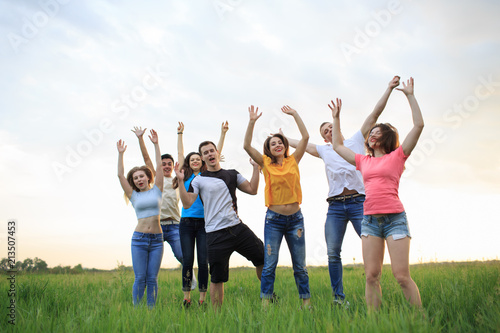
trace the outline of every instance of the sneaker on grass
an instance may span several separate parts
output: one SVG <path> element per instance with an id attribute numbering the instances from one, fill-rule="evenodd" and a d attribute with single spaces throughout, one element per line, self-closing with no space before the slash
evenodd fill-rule
<path id="1" fill-rule="evenodd" d="M 333 306 L 336 307 L 340 307 L 347 310 L 349 308 L 350 304 L 347 300 L 338 299 L 334 299 L 333 302 Z"/>
<path id="2" fill-rule="evenodd" d="M 191 300 L 184 299 L 183 302 L 182 307 L 186 309 L 190 307 L 191 305 Z"/>

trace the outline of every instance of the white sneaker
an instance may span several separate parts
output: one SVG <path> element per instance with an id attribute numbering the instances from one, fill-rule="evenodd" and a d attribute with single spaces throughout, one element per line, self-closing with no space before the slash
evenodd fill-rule
<path id="1" fill-rule="evenodd" d="M 333 306 L 335 306 L 343 308 L 348 311 L 350 304 L 347 300 L 338 299 L 334 299 L 333 302 Z"/>
<path id="2" fill-rule="evenodd" d="M 195 275 L 193 274 L 191 285 L 191 290 L 192 290 L 196 289 L 197 285 L 197 281 Z"/>

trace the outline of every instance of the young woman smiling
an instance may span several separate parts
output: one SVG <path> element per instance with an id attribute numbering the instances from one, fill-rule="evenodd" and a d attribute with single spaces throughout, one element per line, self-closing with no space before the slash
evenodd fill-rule
<path id="1" fill-rule="evenodd" d="M 123 141 L 119 139 L 117 146 L 119 155 L 118 162 L 118 178 L 126 196 L 133 205 L 138 219 L 138 223 L 133 233 L 131 247 L 134 274 L 135 278 L 133 289 L 133 302 L 136 306 L 142 299 L 147 287 L 147 305 L 152 308 L 156 302 L 158 291 L 157 279 L 163 254 L 163 236 L 160 224 L 160 211 L 163 183 L 163 177 L 154 177 L 150 168 L 146 166 L 135 167 L 128 172 L 125 178 L 123 156 L 127 147 Z M 156 161 L 156 172 L 161 176 L 162 164 L 157 132 L 151 130 L 150 138 L 155 147 Z"/>
<path id="2" fill-rule="evenodd" d="M 282 107 L 282 112 L 293 117 L 301 134 L 301 138 L 294 153 L 290 156 L 288 151 L 289 145 L 287 139 L 281 134 L 277 133 L 267 138 L 264 144 L 264 155 L 251 146 L 252 137 L 255 123 L 262 113 L 258 114 L 258 108 L 251 106 L 249 110 L 249 122 L 244 141 L 244 148 L 250 156 L 262 169 L 265 179 L 265 204 L 268 208 L 266 215 L 264 233 L 264 266 L 261 279 L 261 295 L 263 306 L 267 306 L 273 299 L 275 274 L 281 242 L 284 236 L 290 250 L 296 284 L 298 288 L 299 296 L 303 301 L 303 306 L 309 306 L 310 298 L 309 280 L 305 260 L 305 243 L 304 222 L 300 207 L 302 197 L 298 165 L 306 149 L 309 137 L 307 130 L 297 111 L 287 106 Z"/>
<path id="3" fill-rule="evenodd" d="M 411 109 L 413 121 L 413 127 L 400 146 L 397 130 L 391 124 L 374 124 L 365 143 L 369 155 L 357 154 L 350 149 L 344 146 L 340 130 L 340 112 L 342 104 L 341 100 L 337 99 L 336 104 L 332 101 L 331 109 L 333 118 L 333 124 L 332 145 L 336 152 L 360 171 L 363 177 L 366 193 L 366 199 L 364 203 L 364 216 L 361 224 L 362 250 L 365 270 L 366 284 L 365 296 L 367 304 L 370 309 L 379 309 L 381 302 L 382 292 L 380 284 L 380 280 L 386 242 L 391 260 L 392 271 L 410 304 L 421 307 L 420 291 L 410 275 L 409 260 L 410 239 L 411 237 L 404 208 L 398 196 L 399 182 L 404 169 L 405 162 L 416 145 L 424 126 L 423 118 L 418 104 L 414 95 L 414 81 L 411 77 L 400 90 L 406 95 Z"/>

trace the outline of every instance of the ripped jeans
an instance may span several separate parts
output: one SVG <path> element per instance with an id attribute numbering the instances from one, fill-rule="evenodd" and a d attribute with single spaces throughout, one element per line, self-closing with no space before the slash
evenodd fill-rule
<path id="1" fill-rule="evenodd" d="M 281 243 L 284 235 L 290 251 L 293 267 L 295 281 L 298 289 L 300 299 L 306 299 L 310 298 L 309 280 L 306 265 L 305 237 L 304 228 L 304 221 L 301 210 L 291 215 L 282 215 L 274 212 L 268 209 L 266 214 L 264 234 L 264 265 L 261 280 L 261 298 L 266 298 L 271 299 L 273 294 L 274 289 L 275 273 L 278 261 L 279 252 Z"/>

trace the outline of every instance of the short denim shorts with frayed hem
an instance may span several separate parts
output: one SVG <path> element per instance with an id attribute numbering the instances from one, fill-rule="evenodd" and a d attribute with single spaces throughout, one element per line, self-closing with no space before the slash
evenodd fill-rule
<path id="1" fill-rule="evenodd" d="M 406 214 L 404 211 L 400 213 L 388 214 L 379 217 L 375 217 L 372 215 L 364 215 L 361 225 L 361 236 L 367 237 L 369 235 L 386 239 L 387 237 L 392 236 L 394 240 L 402 239 L 406 237 L 412 238 L 411 237 Z"/>

